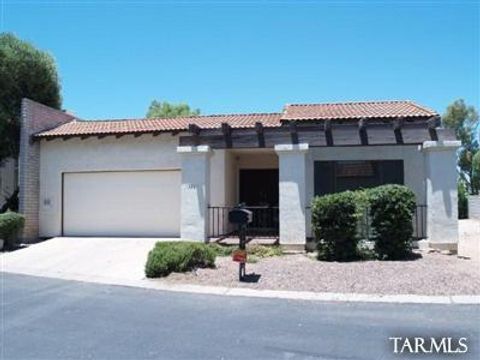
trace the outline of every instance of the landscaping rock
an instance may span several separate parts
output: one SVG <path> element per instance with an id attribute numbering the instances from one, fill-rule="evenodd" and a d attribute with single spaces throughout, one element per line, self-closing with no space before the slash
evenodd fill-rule
<path id="1" fill-rule="evenodd" d="M 232 262 L 231 258 L 225 257 L 217 258 L 217 269 L 197 269 L 197 276 L 190 274 L 173 274 L 159 281 L 230 287 L 244 287 L 262 289 L 346 293 L 387 294 L 450 295 L 480 295 L 480 261 L 460 259 L 454 256 L 442 256 L 438 253 L 430 254 L 422 252 L 422 257 L 416 260 L 402 261 L 385 261 L 325 262 L 319 261 L 308 255 L 292 255 L 278 256 L 262 259 L 254 264 L 246 264 L 247 274 L 254 273 L 260 275 L 258 282 L 242 283 L 238 282 L 238 264 Z"/>

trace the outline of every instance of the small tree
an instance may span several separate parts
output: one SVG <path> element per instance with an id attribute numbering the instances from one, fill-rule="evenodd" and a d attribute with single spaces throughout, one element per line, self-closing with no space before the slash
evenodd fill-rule
<path id="1" fill-rule="evenodd" d="M 185 103 L 176 104 L 172 104 L 165 101 L 164 102 L 160 102 L 156 100 L 153 100 L 150 105 L 147 112 L 146 117 L 149 118 L 171 118 L 180 117 L 195 116 L 200 114 L 200 109 L 191 109 L 189 105 Z"/>
<path id="2" fill-rule="evenodd" d="M 462 142 L 462 146 L 458 154 L 458 165 L 461 177 L 467 186 L 468 191 L 473 194 L 478 193 L 479 189 L 475 184 L 473 169 L 473 159 L 475 155 L 479 150 L 478 134 L 479 122 L 479 117 L 476 109 L 472 106 L 466 105 L 464 101 L 460 99 L 455 101 L 447 107 L 446 111 L 442 118 L 444 127 L 454 129 L 457 137 Z"/>
<path id="3" fill-rule="evenodd" d="M 0 39 L 0 162 L 9 157 L 17 158 L 19 149 L 19 139 L 21 103 L 22 98 L 28 98 L 54 108 L 61 108 L 60 85 L 55 63 L 53 58 L 47 53 L 37 49 L 29 43 L 21 40 L 9 33 L 1 33 Z"/>

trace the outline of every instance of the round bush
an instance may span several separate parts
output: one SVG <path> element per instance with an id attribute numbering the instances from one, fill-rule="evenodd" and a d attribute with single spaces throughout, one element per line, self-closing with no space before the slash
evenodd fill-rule
<path id="1" fill-rule="evenodd" d="M 384 185 L 369 190 L 369 200 L 371 223 L 372 230 L 375 243 L 375 250 L 380 259 L 386 259 L 393 260 L 406 258 L 411 253 L 413 228 L 412 220 L 416 205 L 415 196 L 413 192 L 405 186 L 401 185 Z"/>
<path id="2" fill-rule="evenodd" d="M 349 191 L 314 198 L 312 202 L 312 227 L 317 243 L 318 259 L 328 261 L 349 261 L 357 258 L 357 246 L 358 242 L 357 231 L 357 224 L 359 213 L 356 203 L 357 198 L 356 193 Z"/>
<path id="3" fill-rule="evenodd" d="M 8 212 L 0 214 L 0 239 L 3 239 L 5 242 L 5 247 L 10 248 L 14 246 L 16 242 L 17 238 L 18 232 L 23 228 L 25 219 L 23 215 L 13 212 L 8 211 Z"/>
<path id="4" fill-rule="evenodd" d="M 196 268 L 215 267 L 216 250 L 204 243 L 190 242 L 183 242 L 158 242 L 153 249 L 149 252 L 145 268 L 145 275 L 150 278 L 166 276 L 173 272 L 185 272 L 190 271 Z"/>

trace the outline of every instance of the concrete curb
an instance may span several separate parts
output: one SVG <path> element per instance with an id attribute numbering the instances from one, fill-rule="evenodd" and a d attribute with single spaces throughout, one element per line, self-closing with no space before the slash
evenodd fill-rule
<path id="1" fill-rule="evenodd" d="M 327 302 L 347 302 L 413 304 L 459 304 L 480 305 L 480 295 L 452 295 L 436 296 L 403 294 L 395 295 L 366 294 L 356 293 L 325 293 L 302 291 L 262 290 L 247 288 L 235 288 L 212 286 L 181 284 L 172 284 L 162 283 L 161 280 L 139 279 L 119 279 L 96 276 L 87 277 L 80 274 L 71 274 L 66 275 L 59 273 L 54 274 L 38 271 L 33 274 L 24 272 L 16 272 L 12 271 L 11 273 L 42 277 L 118 286 L 123 286 L 174 292 L 211 295 L 265 298 L 277 299 L 296 300 Z M 7 273 L 11 272 L 3 271 Z"/>

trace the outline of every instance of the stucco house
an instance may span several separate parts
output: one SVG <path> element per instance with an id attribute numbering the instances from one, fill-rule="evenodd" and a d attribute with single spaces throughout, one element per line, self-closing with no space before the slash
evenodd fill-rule
<path id="1" fill-rule="evenodd" d="M 416 219 L 416 231 L 433 247 L 440 249 L 456 249 L 458 234 L 456 180 L 456 151 L 460 144 L 451 130 L 441 128 L 439 113 L 409 101 L 383 101 L 319 104 L 288 104 L 278 113 L 211 115 L 169 119 L 142 119 L 87 121 L 25 99 L 22 110 L 21 148 L 19 162 L 20 210 L 27 217 L 23 236 L 26 241 L 57 236 L 103 236 L 178 237 L 202 241 L 226 235 L 230 231 L 225 212 L 241 201 L 253 209 L 256 222 L 251 227 L 270 235 L 279 236 L 280 245 L 302 248 L 311 234 L 309 205 L 313 196 L 344 190 L 390 183 L 406 184 L 416 193 L 418 207 L 426 212 Z"/>

